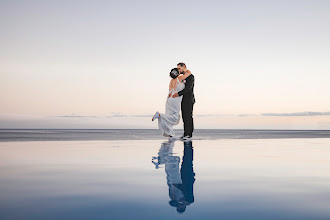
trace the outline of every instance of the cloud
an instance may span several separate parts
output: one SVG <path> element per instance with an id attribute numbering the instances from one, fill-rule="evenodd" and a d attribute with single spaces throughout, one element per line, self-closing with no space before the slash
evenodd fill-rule
<path id="1" fill-rule="evenodd" d="M 236 116 L 233 114 L 198 114 L 193 116 L 200 117 L 208 117 L 223 116 Z"/>
<path id="2" fill-rule="evenodd" d="M 315 116 L 330 115 L 330 111 L 328 112 L 315 112 L 305 111 L 303 112 L 285 113 L 270 113 L 252 114 L 214 114 L 201 114 L 195 115 L 193 116 L 202 117 L 206 117 L 223 116 L 237 116 L 241 117 L 256 116 Z"/>
<path id="3" fill-rule="evenodd" d="M 251 114 L 201 114 L 197 114 L 193 116 L 198 117 L 208 117 L 227 116 L 237 116 L 241 117 L 258 116 L 315 116 L 330 115 L 330 111 L 328 112 L 318 112 L 304 111 L 304 112 L 284 113 L 271 113 Z M 119 112 L 111 112 L 110 115 L 106 116 L 85 115 L 78 115 L 74 113 L 72 113 L 68 115 L 48 116 L 49 117 L 71 118 L 107 118 L 128 117 L 151 117 L 154 115 L 144 114 L 122 114 Z"/>
<path id="4" fill-rule="evenodd" d="M 210 117 L 225 116 L 259 116 L 256 114 L 198 114 L 193 116 L 200 117 Z"/>
<path id="5" fill-rule="evenodd" d="M 258 116 L 258 114 L 237 114 L 239 115 L 235 115 L 238 116 Z"/>
<path id="6" fill-rule="evenodd" d="M 143 114 L 122 114 L 118 112 L 105 115 L 81 115 L 73 113 L 54 116 L 38 115 L 4 114 L 0 114 L 0 128 L 5 129 L 89 129 L 158 129 L 158 124 L 151 122 L 151 115 Z M 316 115 L 315 113 L 311 114 L 303 112 L 310 120 L 305 120 L 304 117 L 296 117 L 289 121 L 284 117 L 290 116 L 303 115 L 298 112 L 296 113 L 267 113 L 268 115 L 264 116 L 261 114 L 200 114 L 195 118 L 197 127 L 210 129 L 214 128 L 221 129 L 303 129 L 330 129 L 329 112 L 318 112 L 318 115 L 323 115 L 322 120 L 318 117 L 310 117 Z M 182 127 L 182 120 L 179 120 L 181 124 L 177 127 Z M 271 114 L 276 114 L 276 116 L 269 115 Z M 275 117 L 277 116 L 284 116 L 282 117 Z"/>
<path id="7" fill-rule="evenodd" d="M 49 117 L 57 117 L 72 118 L 84 118 L 82 117 L 89 118 L 99 118 L 99 116 L 90 116 L 76 115 L 61 115 L 57 116 L 46 116 Z"/>
<path id="8" fill-rule="evenodd" d="M 106 116 L 107 118 L 118 117 L 151 117 L 154 115 L 149 114 L 151 115 L 147 114 L 122 114 L 119 112 L 111 112 L 111 115 L 110 116 Z"/>
<path id="9" fill-rule="evenodd" d="M 107 116 L 103 116 L 87 115 L 78 115 L 74 113 L 72 113 L 68 115 L 64 115 L 50 116 L 46 116 L 48 117 L 52 117 L 69 118 L 109 118 L 126 117 L 151 117 L 154 115 L 142 114 L 122 114 L 119 112 L 111 112 L 111 114 Z"/>
<path id="10" fill-rule="evenodd" d="M 326 115 L 330 115 L 330 112 L 313 112 L 306 111 L 302 112 L 286 113 L 266 113 L 260 114 L 263 116 L 317 116 Z"/>
<path id="11" fill-rule="evenodd" d="M 94 115 L 90 116 L 78 115 L 74 113 L 70 113 L 72 114 L 66 115 L 50 116 L 46 116 L 49 117 L 53 117 L 68 118 L 98 118 L 98 116 L 92 116 Z"/>

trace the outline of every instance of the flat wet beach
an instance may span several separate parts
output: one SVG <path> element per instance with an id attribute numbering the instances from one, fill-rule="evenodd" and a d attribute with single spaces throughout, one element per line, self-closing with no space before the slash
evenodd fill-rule
<path id="1" fill-rule="evenodd" d="M 290 139 L 230 139 L 177 141 L 171 142 L 164 140 L 98 140 L 74 141 L 12 141 L 0 142 L 0 194 L 0 219 L 200 219 L 204 218 L 211 219 L 330 219 L 330 193 L 330 138 L 292 138 Z"/>

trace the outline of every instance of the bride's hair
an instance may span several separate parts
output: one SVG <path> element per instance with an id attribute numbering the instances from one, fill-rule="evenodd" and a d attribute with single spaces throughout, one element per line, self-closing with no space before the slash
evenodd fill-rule
<path id="1" fill-rule="evenodd" d="M 178 77 L 179 75 L 179 73 L 178 68 L 173 68 L 170 72 L 170 76 L 174 79 Z"/>

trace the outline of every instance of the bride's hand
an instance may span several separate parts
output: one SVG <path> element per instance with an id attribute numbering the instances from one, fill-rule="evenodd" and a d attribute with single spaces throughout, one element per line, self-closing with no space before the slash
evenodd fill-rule
<path id="1" fill-rule="evenodd" d="M 178 97 L 178 93 L 176 93 L 171 97 L 174 98 Z"/>

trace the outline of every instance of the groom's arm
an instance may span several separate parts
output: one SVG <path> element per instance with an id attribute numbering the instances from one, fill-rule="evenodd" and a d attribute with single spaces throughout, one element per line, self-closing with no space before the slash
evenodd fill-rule
<path id="1" fill-rule="evenodd" d="M 178 92 L 178 94 L 179 96 L 184 95 L 190 90 L 192 89 L 194 82 L 194 77 L 192 74 L 190 77 L 186 79 L 186 81 L 185 88 L 182 90 Z"/>

